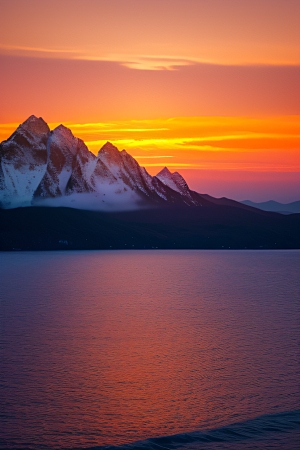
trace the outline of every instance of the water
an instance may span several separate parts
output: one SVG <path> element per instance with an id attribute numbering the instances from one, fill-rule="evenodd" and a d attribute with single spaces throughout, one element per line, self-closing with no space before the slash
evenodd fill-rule
<path id="1" fill-rule="evenodd" d="M 127 448 L 192 448 L 231 449 L 249 448 L 299 449 L 300 428 L 299 419 L 299 354 L 300 334 L 299 321 L 300 251 L 167 251 L 148 251 L 22 252 L 0 254 L 1 304 L 1 448 L 55 449 L 118 445 Z"/>

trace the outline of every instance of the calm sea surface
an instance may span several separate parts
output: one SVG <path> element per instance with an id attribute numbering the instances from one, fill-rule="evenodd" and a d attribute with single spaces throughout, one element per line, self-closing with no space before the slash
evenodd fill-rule
<path id="1" fill-rule="evenodd" d="M 1 375 L 0 413 L 1 417 L 1 448 L 57 449 L 129 444 L 143 439 L 138 448 L 202 448 L 209 449 L 272 448 L 299 449 L 299 362 L 300 330 L 299 323 L 300 251 L 168 251 L 147 251 L 26 252 L 0 253 Z M 174 438 L 161 438 L 177 434 Z"/>

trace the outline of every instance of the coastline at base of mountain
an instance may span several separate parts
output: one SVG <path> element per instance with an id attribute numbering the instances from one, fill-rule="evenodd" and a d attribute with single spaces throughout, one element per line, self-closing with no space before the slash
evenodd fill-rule
<path id="1" fill-rule="evenodd" d="M 109 213 L 62 207 L 28 207 L 5 210 L 0 208 L 0 251 L 59 250 L 133 249 L 300 249 L 300 214 L 284 215 L 273 213 L 261 213 L 231 206 L 213 205 L 200 207 L 189 206 L 183 207 L 173 206 L 161 208 Z"/>

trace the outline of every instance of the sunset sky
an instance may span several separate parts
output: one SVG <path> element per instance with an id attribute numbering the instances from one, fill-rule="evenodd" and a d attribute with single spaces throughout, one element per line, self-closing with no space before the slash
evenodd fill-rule
<path id="1" fill-rule="evenodd" d="M 287 203 L 300 199 L 300 25 L 300 2 L 295 0 L 0 0 L 1 25 L 0 29 L 1 77 L 0 92 L 0 140 L 6 139 L 19 124 L 32 114 L 43 118 L 52 128 L 61 123 L 71 128 L 75 136 L 82 138 L 95 154 L 108 139 L 120 149 L 126 148 L 153 176 L 165 166 L 184 175 L 192 189 L 218 197 L 224 196 L 240 200 L 266 201 L 271 199 Z"/>

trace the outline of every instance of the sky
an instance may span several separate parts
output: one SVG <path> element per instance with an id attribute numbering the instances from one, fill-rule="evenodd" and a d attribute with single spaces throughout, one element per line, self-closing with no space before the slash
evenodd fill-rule
<path id="1" fill-rule="evenodd" d="M 0 0 L 1 23 L 0 32 L 0 140 L 7 139 L 17 126 L 32 114 L 43 118 L 52 128 L 61 123 L 71 128 L 74 135 L 84 140 L 91 151 L 96 153 L 106 141 L 111 141 L 121 150 L 125 147 L 153 176 L 165 166 L 183 175 L 192 189 L 218 197 L 224 196 L 240 200 L 266 201 L 272 199 L 286 203 L 300 199 L 300 29 L 299 24 L 300 4 L 298 0 L 22 0 Z"/>

